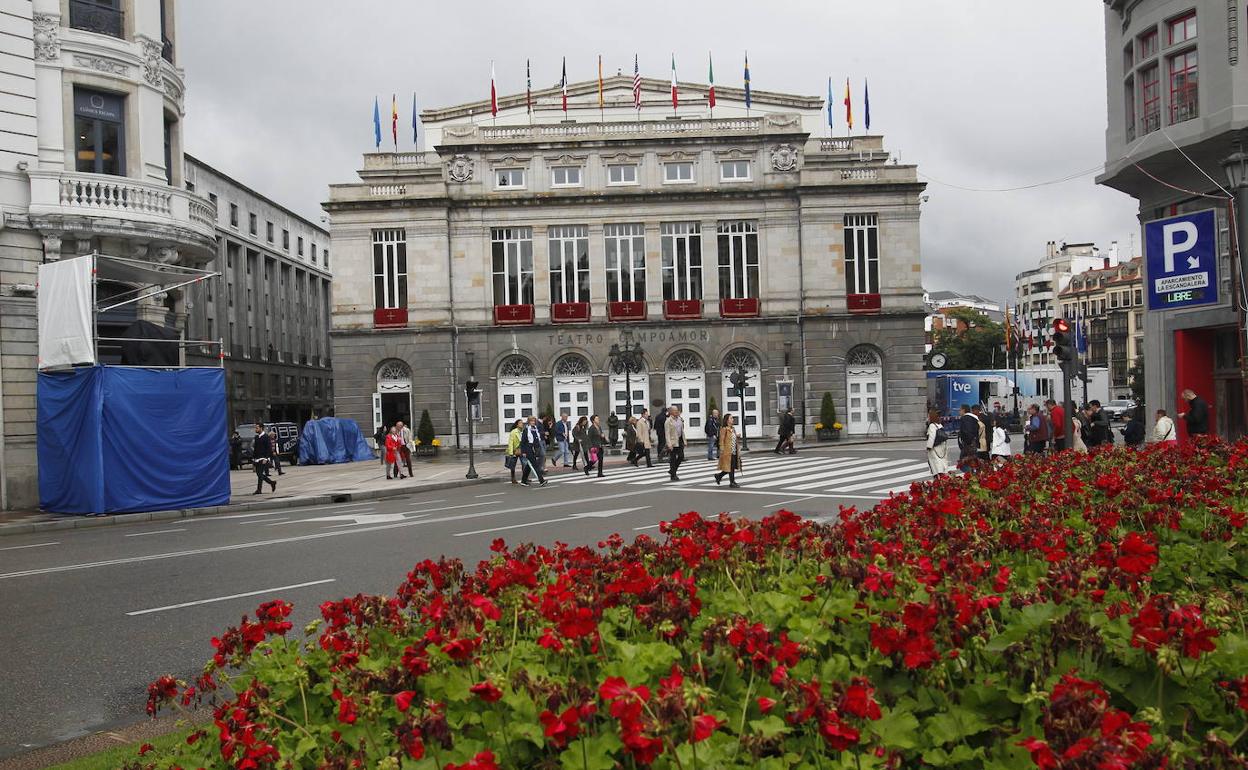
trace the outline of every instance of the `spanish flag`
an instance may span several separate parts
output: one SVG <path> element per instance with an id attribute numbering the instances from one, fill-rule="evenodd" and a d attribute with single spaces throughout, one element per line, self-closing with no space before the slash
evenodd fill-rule
<path id="1" fill-rule="evenodd" d="M 849 78 L 847 78 L 846 83 L 845 94 L 843 102 L 846 110 L 846 118 L 847 128 L 852 131 L 853 125 L 853 120 L 852 101 Z"/>
<path id="2" fill-rule="evenodd" d="M 397 131 L 399 114 L 397 108 L 397 95 L 392 93 L 392 134 L 395 147 L 397 152 Z"/>

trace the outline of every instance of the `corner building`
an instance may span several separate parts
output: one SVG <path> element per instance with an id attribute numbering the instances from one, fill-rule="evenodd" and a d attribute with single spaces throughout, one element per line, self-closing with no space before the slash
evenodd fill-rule
<path id="1" fill-rule="evenodd" d="M 773 437 L 788 396 L 804 432 L 818 422 L 822 393 L 830 392 L 848 434 L 920 435 L 925 412 L 923 296 L 919 252 L 919 195 L 916 168 L 892 161 L 880 137 L 818 138 L 824 117 L 821 98 L 754 91 L 748 112 L 741 89 L 719 88 L 712 118 L 705 85 L 680 84 L 681 104 L 674 116 L 668 81 L 641 80 L 641 110 L 634 109 L 633 79 L 617 76 L 605 80 L 600 108 L 597 81 L 569 85 L 565 114 L 559 88 L 534 93 L 531 115 L 524 94 L 502 97 L 494 121 L 487 101 L 422 112 L 428 151 L 367 154 L 357 183 L 332 186 L 327 204 L 336 259 L 331 333 L 337 415 L 356 419 L 365 430 L 430 411 L 439 435 L 457 441 L 466 429 L 462 385 L 471 375 L 481 383 L 482 411 L 473 433 L 484 443 L 500 441 L 509 423 L 528 414 L 625 415 L 630 392 L 634 413 L 663 404 L 682 407 L 692 439 L 701 439 L 712 396 L 721 410 L 742 415 L 749 438 Z M 643 371 L 625 373 L 608 354 L 624 333 L 643 348 Z M 729 374 L 741 367 L 749 377 L 744 407 L 730 392 Z"/>

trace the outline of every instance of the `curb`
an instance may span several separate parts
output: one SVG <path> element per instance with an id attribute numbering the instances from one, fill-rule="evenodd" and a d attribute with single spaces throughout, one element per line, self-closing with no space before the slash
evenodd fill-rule
<path id="1" fill-rule="evenodd" d="M 0 525 L 0 537 L 15 535 L 161 521 L 225 514 L 232 514 L 320 505 L 326 505 L 393 498 L 430 491 L 471 486 L 501 481 L 498 477 L 488 476 L 475 479 L 435 482 L 409 487 L 333 492 L 310 496 L 286 498 L 278 500 L 246 502 L 229 505 L 123 514 L 92 516 L 68 515 L 56 520 Z"/>

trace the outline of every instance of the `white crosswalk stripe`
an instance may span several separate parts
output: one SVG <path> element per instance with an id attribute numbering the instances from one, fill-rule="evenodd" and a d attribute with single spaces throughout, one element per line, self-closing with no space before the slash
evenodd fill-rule
<path id="1" fill-rule="evenodd" d="M 775 456 L 767 454 L 746 455 L 737 479 L 744 489 L 755 492 L 802 493 L 818 496 L 835 496 L 838 492 L 849 495 L 885 498 L 891 494 L 908 491 L 912 483 L 930 478 L 926 462 L 910 458 L 853 455 L 832 457 L 824 455 Z M 686 460 L 679 469 L 680 482 L 668 482 L 669 469 L 666 462 L 655 462 L 653 468 L 633 468 L 617 460 L 609 460 L 604 477 L 573 472 L 564 472 L 549 478 L 551 484 L 597 484 L 702 489 L 717 489 L 713 477 L 717 470 L 717 463 L 700 456 Z"/>

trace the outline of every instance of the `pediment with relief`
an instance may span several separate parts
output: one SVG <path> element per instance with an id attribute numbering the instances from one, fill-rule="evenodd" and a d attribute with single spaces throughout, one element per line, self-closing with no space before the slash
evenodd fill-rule
<path id="1" fill-rule="evenodd" d="M 663 161 L 697 161 L 700 156 L 696 153 L 691 153 L 680 150 L 664 153 L 658 153 L 658 157 Z"/>
<path id="2" fill-rule="evenodd" d="M 574 166 L 583 165 L 588 158 L 588 154 L 576 154 L 564 153 L 559 155 L 552 155 L 544 156 L 545 161 L 550 165 L 569 166 Z"/>
<path id="3" fill-rule="evenodd" d="M 513 155 L 509 154 L 504 156 L 489 158 L 488 161 L 491 167 L 499 168 L 500 167 L 526 166 L 533 157 L 530 155 Z"/>

